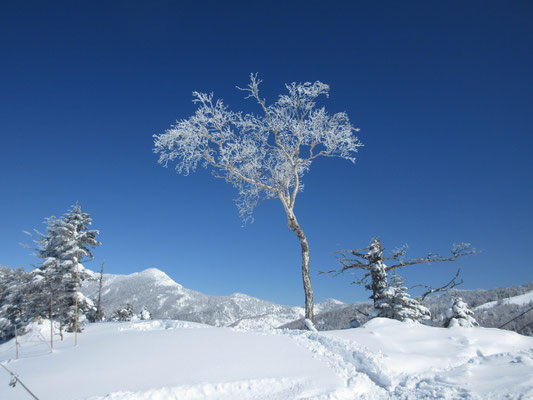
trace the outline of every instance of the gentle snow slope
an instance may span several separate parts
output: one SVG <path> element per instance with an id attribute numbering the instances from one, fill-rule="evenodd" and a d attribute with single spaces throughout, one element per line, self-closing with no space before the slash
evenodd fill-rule
<path id="1" fill-rule="evenodd" d="M 21 358 L 14 361 L 14 340 L 0 345 L 0 360 L 11 369 L 43 400 L 79 399 L 106 400 L 278 399 L 422 399 L 435 398 L 446 399 L 469 398 L 476 399 L 533 398 L 533 338 L 498 329 L 468 328 L 446 329 L 382 319 L 374 319 L 361 328 L 317 333 L 283 330 L 262 333 L 214 327 L 188 322 L 162 320 L 121 323 L 103 323 L 90 325 L 78 338 L 80 343 L 74 348 L 72 335 L 57 344 L 52 354 L 44 341 L 47 325 L 37 326 L 21 339 Z M 14 388 L 8 387 L 9 375 L 0 369 L 0 399 L 28 399 L 28 394 L 18 385 Z"/>
<path id="2" fill-rule="evenodd" d="M 533 302 L 533 291 L 520 295 L 504 299 L 501 300 L 501 304 L 509 304 L 524 305 Z M 489 309 L 494 307 L 498 305 L 498 301 L 492 301 L 483 304 L 475 308 L 476 311 Z"/>

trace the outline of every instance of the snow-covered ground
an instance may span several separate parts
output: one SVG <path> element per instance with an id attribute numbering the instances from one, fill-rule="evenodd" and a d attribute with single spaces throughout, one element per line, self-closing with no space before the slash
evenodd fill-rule
<path id="1" fill-rule="evenodd" d="M 533 291 L 520 295 L 500 300 L 501 304 L 509 304 L 524 305 L 533 302 Z M 499 301 L 492 301 L 483 304 L 475 308 L 476 311 L 489 309 L 494 307 L 498 305 Z"/>
<path id="2" fill-rule="evenodd" d="M 502 330 L 479 328 L 458 328 L 446 329 L 382 319 L 374 319 L 361 328 L 316 333 L 291 330 L 273 330 L 261 332 L 238 329 L 213 327 L 196 323 L 164 320 L 91 324 L 78 338 L 78 346 L 74 347 L 72 333 L 62 342 L 56 339 L 54 352 L 47 346 L 48 328 L 45 324 L 37 326 L 21 338 L 20 359 L 15 361 L 15 344 L 13 340 L 0 345 L 0 361 L 8 368 L 17 373 L 22 381 L 42 400 L 80 399 L 103 400 L 276 399 L 446 399 L 469 398 L 476 399 L 533 398 L 533 338 Z M 0 399 L 31 399 L 18 383 L 15 388 L 9 387 L 10 375 L 0 367 Z"/>

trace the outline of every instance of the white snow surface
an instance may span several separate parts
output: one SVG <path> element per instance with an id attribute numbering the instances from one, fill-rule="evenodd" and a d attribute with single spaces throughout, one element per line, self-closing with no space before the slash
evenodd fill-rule
<path id="1" fill-rule="evenodd" d="M 501 304 L 509 304 L 524 305 L 529 303 L 533 301 L 533 291 L 520 295 L 504 299 L 501 300 Z M 483 304 L 475 308 L 476 311 L 480 310 L 484 310 L 492 308 L 498 305 L 498 301 L 492 301 Z"/>
<path id="2" fill-rule="evenodd" d="M 360 328 L 325 332 L 313 332 L 293 330 L 272 330 L 263 332 L 211 326 L 192 322 L 165 320 L 91 324 L 78 337 L 78 345 L 74 346 L 74 334 L 67 334 L 63 342 L 56 338 L 53 352 L 46 341 L 49 337 L 49 323 L 34 324 L 28 333 L 20 338 L 20 358 L 15 360 L 15 340 L 0 345 L 0 362 L 15 373 L 42 400 L 136 400 L 251 399 L 256 400 L 329 399 L 529 399 L 533 398 L 533 338 L 502 330 L 481 328 L 434 328 L 415 323 L 376 318 Z M 31 398 L 19 384 L 9 387 L 10 375 L 0 367 L 0 399 L 20 400 Z"/>

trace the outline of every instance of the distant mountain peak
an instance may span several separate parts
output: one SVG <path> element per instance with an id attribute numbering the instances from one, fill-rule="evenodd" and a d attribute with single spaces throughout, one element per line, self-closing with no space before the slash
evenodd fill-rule
<path id="1" fill-rule="evenodd" d="M 232 294 L 231 293 L 230 297 L 235 298 L 242 298 L 249 299 L 251 296 L 241 293 L 237 292 Z"/>
<path id="2" fill-rule="evenodd" d="M 173 319 L 197 322 L 218 326 L 229 326 L 249 328 L 262 327 L 275 327 L 299 318 L 303 315 L 303 309 L 296 307 L 285 306 L 265 301 L 239 292 L 228 296 L 211 296 L 185 288 L 173 280 L 164 272 L 156 268 L 149 268 L 140 272 L 124 275 L 104 275 L 102 294 L 102 306 L 105 314 L 109 316 L 129 302 L 136 314 L 145 306 L 153 317 L 159 319 Z M 98 283 L 94 281 L 86 281 L 82 290 L 89 298 L 96 299 L 98 294 Z"/>
<path id="3" fill-rule="evenodd" d="M 177 283 L 164 272 L 157 268 L 149 268 L 142 271 L 126 275 L 104 275 L 102 295 L 102 305 L 104 312 L 108 317 L 129 302 L 135 313 L 139 313 L 144 306 L 155 319 L 176 319 L 204 323 L 217 326 L 229 326 L 247 329 L 253 329 L 274 328 L 300 318 L 305 314 L 303 308 L 281 305 L 237 292 L 227 296 L 211 296 L 192 290 L 188 289 Z M 342 302 L 330 298 L 316 305 L 316 312 L 322 312 L 343 306 Z M 96 280 L 85 282 L 83 289 L 84 294 L 91 299 L 96 299 L 98 294 L 98 284 Z"/>
<path id="4" fill-rule="evenodd" d="M 155 280 L 156 285 L 161 286 L 177 286 L 181 288 L 183 286 L 176 282 L 171 278 L 164 272 L 156 268 L 152 267 L 142 271 L 138 273 L 139 275 L 150 278 Z"/>

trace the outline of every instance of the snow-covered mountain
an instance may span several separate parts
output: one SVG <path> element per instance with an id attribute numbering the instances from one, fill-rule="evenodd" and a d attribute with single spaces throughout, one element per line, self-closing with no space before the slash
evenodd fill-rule
<path id="1" fill-rule="evenodd" d="M 227 296 L 212 296 L 188 289 L 177 283 L 160 270 L 155 268 L 151 268 L 141 272 L 128 275 L 104 275 L 102 294 L 102 305 L 105 315 L 109 316 L 116 310 L 122 307 L 127 303 L 131 304 L 135 313 L 139 313 L 143 305 L 147 308 L 155 319 L 172 319 L 204 323 L 209 325 L 238 327 L 251 329 L 255 328 L 276 327 L 300 318 L 304 315 L 304 308 L 281 305 L 238 293 Z M 328 299 L 316 305 L 317 313 L 343 306 L 345 304 L 335 299 Z M 83 294 L 92 299 L 97 299 L 98 283 L 94 281 L 87 281 L 82 290 Z"/>
<path id="2" fill-rule="evenodd" d="M 277 304 L 239 293 L 228 296 L 211 296 L 184 287 L 173 280 L 160 270 L 152 268 L 140 272 L 126 275 L 104 275 L 102 298 L 102 304 L 105 315 L 109 317 L 118 309 L 129 303 L 133 306 L 133 311 L 138 314 L 144 305 L 155 319 L 170 319 L 203 323 L 215 326 L 226 326 L 247 329 L 259 329 L 280 327 L 295 328 L 302 328 L 303 308 Z M 475 311 L 475 317 L 483 327 L 498 327 L 530 308 L 529 303 L 533 298 L 533 283 L 519 286 L 486 290 L 458 290 L 429 298 L 425 301 L 438 325 L 438 317 L 448 309 L 452 294 L 459 294 Z M 371 303 L 366 302 L 346 304 L 334 299 L 327 299 L 315 305 L 316 325 L 319 330 L 347 328 L 355 318 L 361 325 L 369 319 L 365 316 L 371 311 Z M 526 329 L 533 320 L 533 311 L 525 314 L 505 327 L 523 334 L 533 335 L 533 331 Z M 87 280 L 81 292 L 88 297 L 96 301 L 98 290 L 98 282 Z M 92 273 L 96 279 L 97 274 Z"/>

